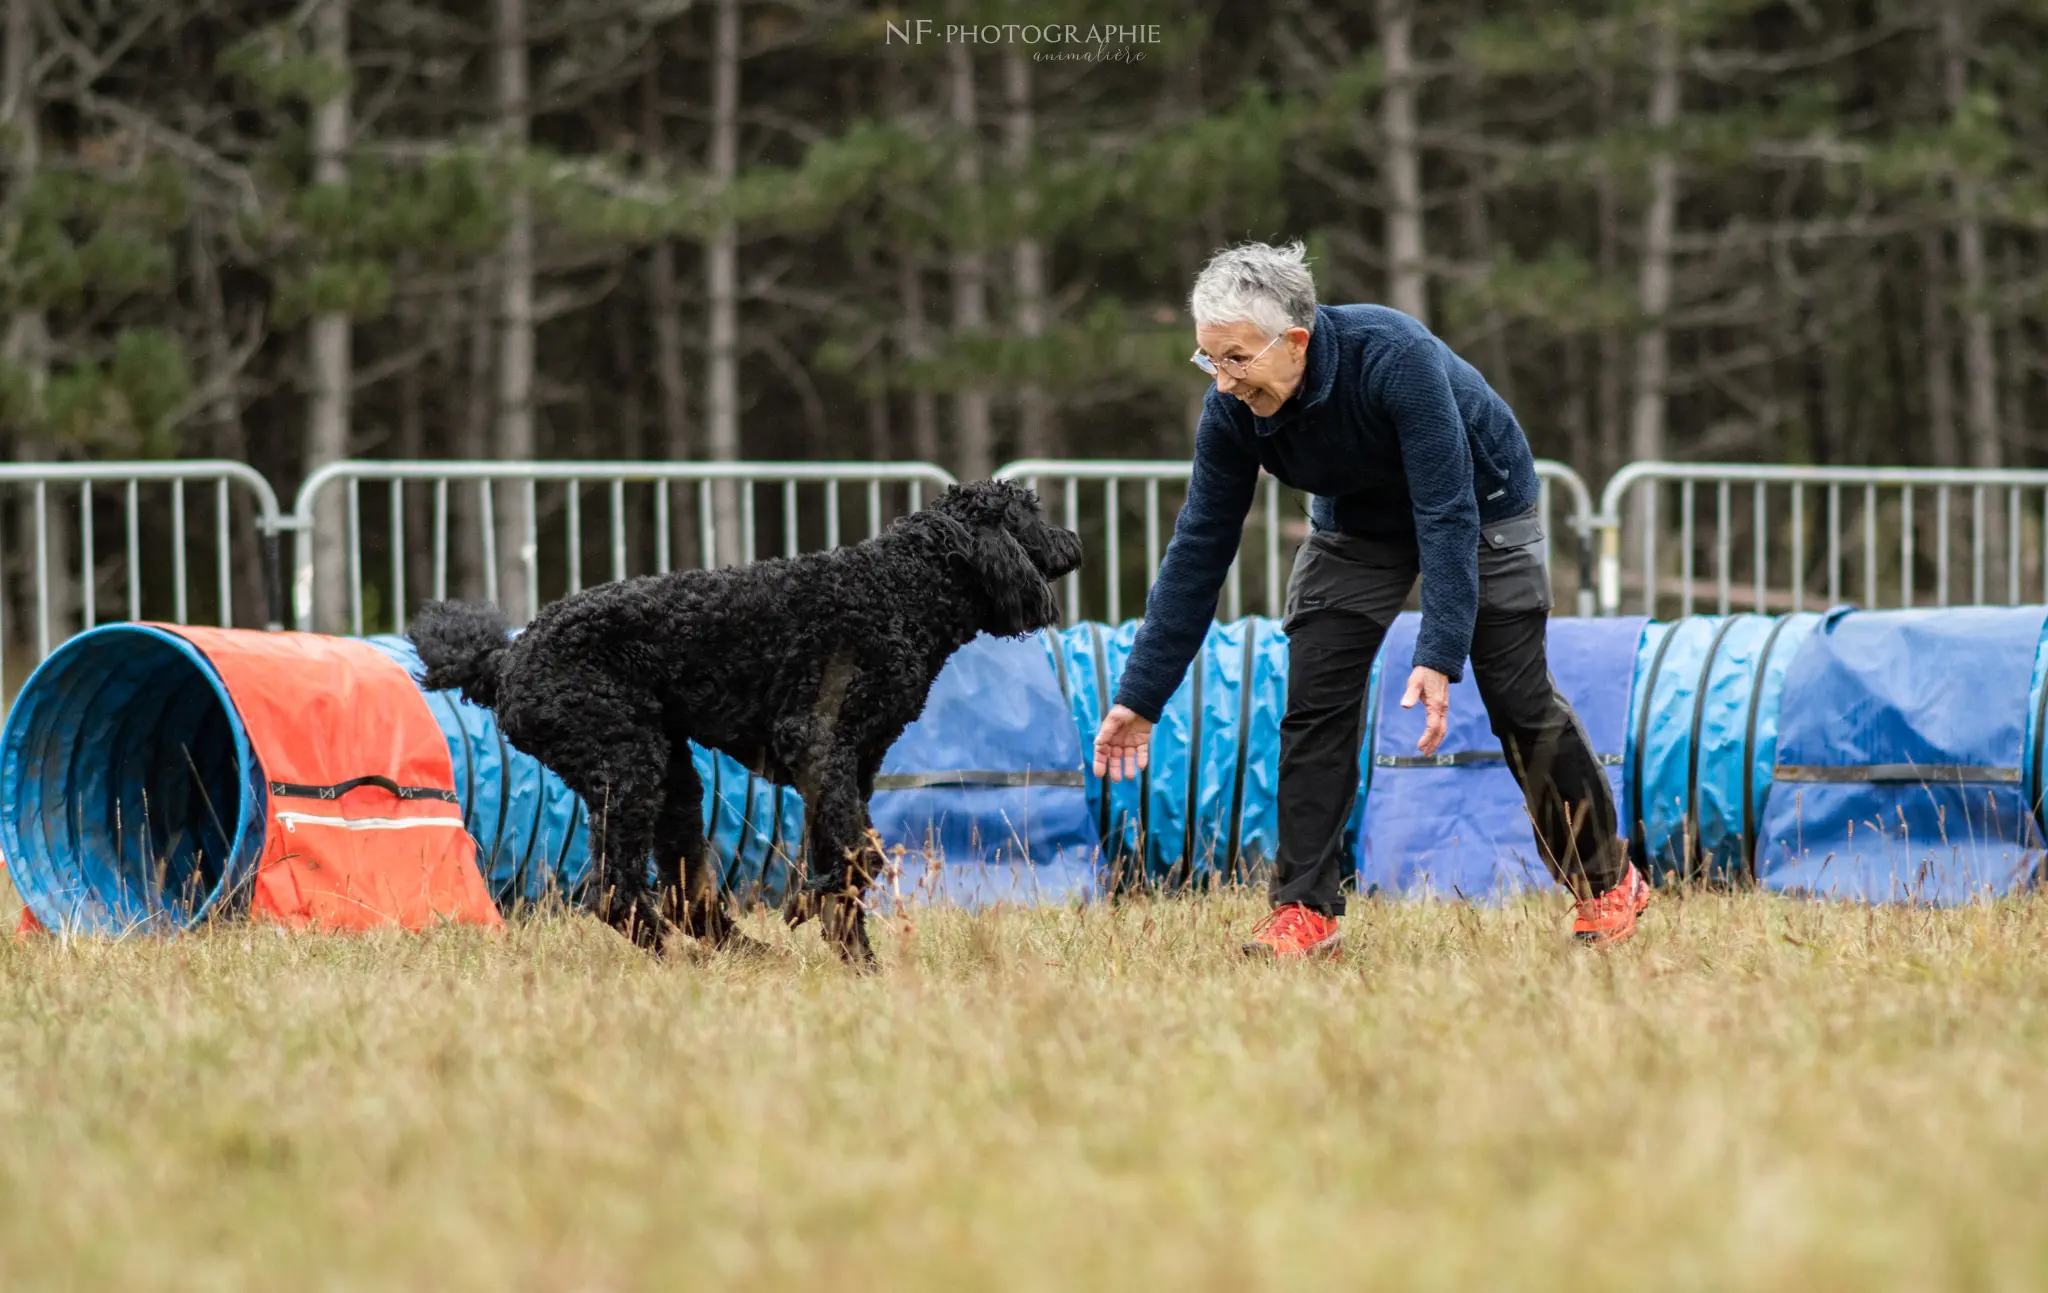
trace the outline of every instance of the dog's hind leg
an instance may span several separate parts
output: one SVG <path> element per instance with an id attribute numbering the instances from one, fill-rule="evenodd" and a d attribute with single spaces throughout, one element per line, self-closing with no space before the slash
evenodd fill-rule
<path id="1" fill-rule="evenodd" d="M 663 808 L 656 826 L 655 845 L 656 871 L 662 913 L 685 933 L 721 948 L 733 943 L 759 946 L 739 933 L 724 901 L 717 871 L 704 834 L 703 815 L 703 786 L 685 741 L 672 742 L 672 755 L 664 788 Z"/>
<path id="2" fill-rule="evenodd" d="M 628 726 L 610 727 L 599 720 L 588 740 L 557 750 L 553 766 L 564 782 L 584 799 L 588 815 L 591 854 L 597 872 L 593 901 L 601 918 L 642 947 L 659 948 L 663 934 L 662 912 L 648 878 L 648 866 L 664 804 L 663 781 L 670 756 L 669 743 L 657 734 Z M 692 799 L 692 811 L 702 807 Z"/>

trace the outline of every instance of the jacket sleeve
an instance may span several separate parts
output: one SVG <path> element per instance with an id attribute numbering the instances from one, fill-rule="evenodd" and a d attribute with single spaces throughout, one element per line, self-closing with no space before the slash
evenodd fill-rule
<path id="1" fill-rule="evenodd" d="M 1149 721 L 1156 722 L 1208 632 L 1223 582 L 1238 551 L 1244 523 L 1256 493 L 1260 463 L 1234 437 L 1224 421 L 1231 415 L 1212 391 L 1198 426 L 1187 501 L 1177 516 L 1173 534 L 1148 597 L 1146 617 L 1136 637 L 1115 700 Z"/>
<path id="2" fill-rule="evenodd" d="M 1411 664 L 1435 670 L 1459 681 L 1469 652 L 1478 606 L 1478 550 L 1480 527 L 1474 488 L 1474 465 L 1466 428 L 1438 345 L 1417 342 L 1390 359 L 1381 376 L 1381 402 L 1398 438 L 1416 525 L 1422 583 L 1422 622 Z"/>

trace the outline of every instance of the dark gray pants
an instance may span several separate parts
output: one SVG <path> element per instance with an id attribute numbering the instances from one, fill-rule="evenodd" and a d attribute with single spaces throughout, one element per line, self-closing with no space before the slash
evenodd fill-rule
<path id="1" fill-rule="evenodd" d="M 1273 904 L 1301 903 L 1327 916 L 1343 913 L 1342 882 L 1348 866 L 1343 836 L 1357 793 L 1364 700 L 1373 659 L 1419 575 L 1419 553 L 1413 544 L 1396 544 L 1318 531 L 1300 547 L 1290 579 L 1284 625 L 1289 641 L 1288 693 L 1281 728 L 1276 869 L 1270 886 Z M 1468 663 L 1494 733 L 1525 797 L 1540 852 L 1553 877 L 1582 897 L 1603 892 L 1623 879 L 1625 864 L 1610 784 L 1580 720 L 1555 685 L 1546 658 L 1549 599 L 1541 523 L 1534 512 L 1484 527 L 1478 559 L 1480 603 Z M 1382 687 L 1398 699 L 1410 671 L 1410 661 L 1385 661 Z"/>

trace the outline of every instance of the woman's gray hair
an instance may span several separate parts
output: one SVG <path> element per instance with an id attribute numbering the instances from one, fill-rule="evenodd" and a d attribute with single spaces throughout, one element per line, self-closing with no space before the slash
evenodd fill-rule
<path id="1" fill-rule="evenodd" d="M 1279 248 L 1265 243 L 1249 243 L 1217 252 L 1198 274 L 1189 298 L 1189 308 L 1197 327 L 1249 322 L 1270 337 L 1296 326 L 1313 331 L 1316 301 L 1314 281 L 1307 267 L 1303 243 L 1297 241 Z"/>

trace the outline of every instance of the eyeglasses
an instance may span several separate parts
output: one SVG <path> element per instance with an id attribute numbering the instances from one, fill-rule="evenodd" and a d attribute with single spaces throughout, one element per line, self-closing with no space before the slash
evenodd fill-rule
<path id="1" fill-rule="evenodd" d="M 1247 375 L 1247 370 L 1285 334 L 1276 334 L 1257 354 L 1246 360 L 1217 360 L 1206 354 L 1198 347 L 1190 358 L 1190 362 L 1212 377 L 1217 375 L 1219 365 L 1235 378 L 1242 379 Z"/>

